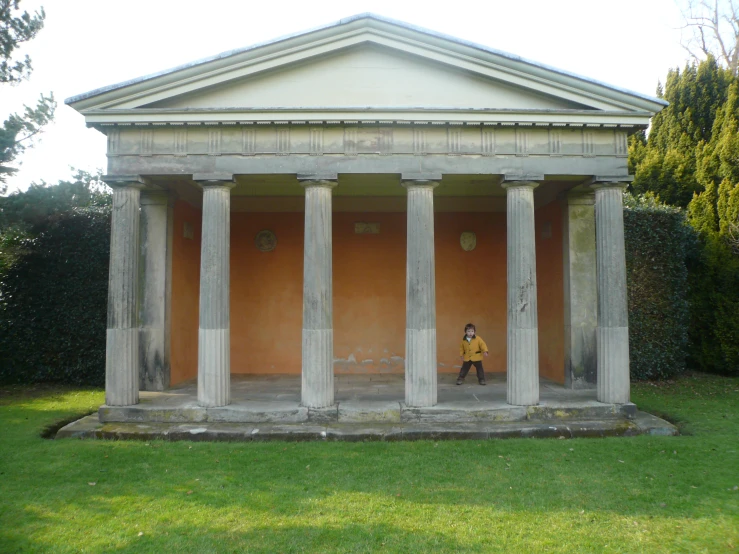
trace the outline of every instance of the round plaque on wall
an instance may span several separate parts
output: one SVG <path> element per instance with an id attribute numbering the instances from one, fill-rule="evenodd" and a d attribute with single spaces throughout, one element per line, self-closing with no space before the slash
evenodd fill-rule
<path id="1" fill-rule="evenodd" d="M 460 237 L 460 245 L 464 251 L 471 251 L 475 249 L 476 245 L 476 234 L 473 232 L 463 232 Z"/>
<path id="2" fill-rule="evenodd" d="M 274 250 L 276 246 L 277 241 L 276 236 L 273 231 L 269 230 L 262 230 L 257 233 L 255 240 L 255 244 L 258 250 L 265 252 L 269 252 Z"/>

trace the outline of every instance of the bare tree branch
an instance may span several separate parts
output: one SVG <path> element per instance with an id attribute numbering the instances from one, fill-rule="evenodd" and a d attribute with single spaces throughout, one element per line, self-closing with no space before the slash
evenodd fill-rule
<path id="1" fill-rule="evenodd" d="M 699 61 L 710 55 L 735 74 L 739 74 L 739 3 L 735 0 L 675 0 L 682 13 L 684 24 L 681 28 L 683 35 L 681 42 L 683 47 L 694 60 Z"/>

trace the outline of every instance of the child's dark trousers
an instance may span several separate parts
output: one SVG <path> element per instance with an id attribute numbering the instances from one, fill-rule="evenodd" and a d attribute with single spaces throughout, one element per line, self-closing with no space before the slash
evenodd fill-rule
<path id="1" fill-rule="evenodd" d="M 482 361 L 464 361 L 459 374 L 459 378 L 464 379 L 467 375 L 472 365 L 475 365 L 478 381 L 485 379 L 484 372 Z"/>

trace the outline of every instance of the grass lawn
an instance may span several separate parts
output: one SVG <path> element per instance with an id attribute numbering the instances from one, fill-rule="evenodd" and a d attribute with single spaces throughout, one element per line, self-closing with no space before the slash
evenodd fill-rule
<path id="1" fill-rule="evenodd" d="M 635 384 L 632 399 L 643 409 L 668 416 L 682 427 L 683 436 L 560 440 L 527 439 L 391 443 L 217 443 L 48 440 L 39 437 L 45 425 L 94 409 L 104 401 L 102 391 L 52 387 L 0 387 L 0 552 L 529 552 L 734 552 L 739 550 L 739 380 L 694 374 L 664 385 Z"/>

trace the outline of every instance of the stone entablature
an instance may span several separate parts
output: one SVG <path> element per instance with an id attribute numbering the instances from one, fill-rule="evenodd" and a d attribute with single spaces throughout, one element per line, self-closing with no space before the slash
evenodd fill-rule
<path id="1" fill-rule="evenodd" d="M 316 124 L 291 122 L 287 124 L 187 124 L 108 126 L 102 128 L 108 137 L 108 156 L 136 156 L 239 155 L 243 156 L 276 155 L 335 155 L 354 156 L 364 154 L 393 155 L 469 155 L 492 156 L 566 156 L 587 157 L 606 156 L 624 158 L 628 156 L 627 137 L 629 131 L 622 126 L 604 127 L 600 125 L 550 124 L 483 124 L 473 123 L 449 125 L 429 124 L 388 125 L 367 123 L 355 124 Z"/>

